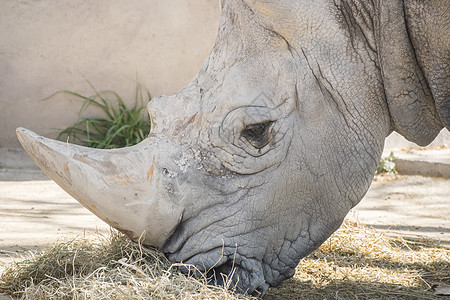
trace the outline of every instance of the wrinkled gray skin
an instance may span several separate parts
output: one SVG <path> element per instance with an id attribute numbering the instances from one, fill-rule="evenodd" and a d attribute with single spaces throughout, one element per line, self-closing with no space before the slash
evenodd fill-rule
<path id="1" fill-rule="evenodd" d="M 152 144 L 152 154 L 145 159 L 156 161 L 150 175 L 158 181 L 159 197 L 177 205 L 172 224 L 155 244 L 173 261 L 197 265 L 199 270 L 226 274 L 233 270 L 233 280 L 241 291 L 258 294 L 292 276 L 299 260 L 324 242 L 340 225 L 349 210 L 359 202 L 369 188 L 382 151 L 385 137 L 394 130 L 420 145 L 429 144 L 443 127 L 450 127 L 449 37 L 450 19 L 448 1 L 376 0 L 372 1 L 292 0 L 263 1 L 249 0 L 224 0 L 222 4 L 222 15 L 217 42 L 211 54 L 193 81 L 176 95 L 154 99 L 149 106 L 153 127 L 147 142 Z"/>

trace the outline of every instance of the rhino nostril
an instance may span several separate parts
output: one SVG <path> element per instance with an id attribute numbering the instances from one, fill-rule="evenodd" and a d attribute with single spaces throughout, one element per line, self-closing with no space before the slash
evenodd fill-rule
<path id="1" fill-rule="evenodd" d="M 169 176 L 170 173 L 167 168 L 162 168 L 162 172 L 165 176 Z"/>
<path id="2" fill-rule="evenodd" d="M 161 173 L 165 176 L 171 178 L 177 177 L 178 173 L 168 169 L 168 168 L 163 167 L 162 169 L 161 167 Z"/>

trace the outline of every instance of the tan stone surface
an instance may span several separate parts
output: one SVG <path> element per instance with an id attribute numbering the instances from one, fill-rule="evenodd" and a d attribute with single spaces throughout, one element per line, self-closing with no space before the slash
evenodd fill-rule
<path id="1" fill-rule="evenodd" d="M 97 232 L 108 233 L 109 227 L 68 195 L 52 181 L 35 171 L 25 171 L 10 173 L 5 171 L 0 173 L 0 274 L 5 267 L 20 255 L 26 254 L 30 250 L 38 250 L 54 243 L 58 240 L 65 240 L 76 237 L 91 236 Z M 375 182 L 362 202 L 349 214 L 349 218 L 354 220 L 358 219 L 361 223 L 372 226 L 381 231 L 391 230 L 395 234 L 415 238 L 426 237 L 441 240 L 445 245 L 450 245 L 450 180 L 417 176 L 401 176 L 396 180 Z"/>
<path id="2" fill-rule="evenodd" d="M 438 178 L 418 176 L 406 176 L 400 175 L 394 180 L 386 180 L 374 181 L 368 192 L 362 201 L 349 213 L 348 217 L 354 220 L 358 220 L 363 224 L 370 226 L 382 232 L 389 231 L 389 235 L 398 236 L 415 239 L 429 238 L 440 241 L 445 245 L 450 247 L 450 178 Z"/>
<path id="3" fill-rule="evenodd" d="M 97 232 L 107 234 L 109 230 L 109 226 L 99 219 L 66 193 L 52 181 L 48 179 L 42 180 L 43 174 L 23 172 L 19 175 L 15 173 L 9 174 L 16 178 L 8 178 L 7 172 L 2 172 L 0 184 L 0 274 L 5 266 L 21 255 L 27 254 L 29 250 L 39 250 L 54 243 L 59 240 L 63 241 L 77 237 L 92 236 Z M 37 178 L 40 180 L 28 180 Z"/>

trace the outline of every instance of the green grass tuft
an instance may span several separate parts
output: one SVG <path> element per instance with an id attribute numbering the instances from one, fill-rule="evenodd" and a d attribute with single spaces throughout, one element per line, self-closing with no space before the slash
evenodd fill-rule
<path id="1" fill-rule="evenodd" d="M 71 142 L 94 148 L 107 149 L 120 148 L 135 145 L 144 139 L 149 134 L 150 126 L 146 105 L 151 99 L 151 95 L 147 92 L 145 101 L 140 85 L 136 84 L 136 93 L 134 106 L 130 108 L 126 106 L 122 98 L 115 91 L 105 91 L 99 92 L 89 83 L 94 91 L 93 95 L 87 96 L 71 91 L 66 90 L 58 92 L 57 94 L 62 93 L 72 96 L 83 101 L 83 102 L 78 114 L 78 120 L 71 126 L 66 128 L 59 133 L 57 139 Z M 93 106 L 101 109 L 104 114 L 104 118 L 93 118 L 85 117 L 84 114 L 89 106 Z"/>
<path id="2" fill-rule="evenodd" d="M 397 174 L 397 172 L 395 168 L 395 159 L 393 151 L 392 153 L 391 151 L 390 155 L 383 159 L 383 157 L 380 161 L 377 168 L 376 175 L 385 174 L 393 175 Z"/>

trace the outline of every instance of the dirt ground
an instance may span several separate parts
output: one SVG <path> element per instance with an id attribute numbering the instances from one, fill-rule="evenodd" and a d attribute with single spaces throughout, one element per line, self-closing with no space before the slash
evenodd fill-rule
<path id="1" fill-rule="evenodd" d="M 438 178 L 418 176 L 405 176 L 399 175 L 394 179 L 375 179 L 363 200 L 348 214 L 347 218 L 354 220 L 358 220 L 363 224 L 381 231 L 389 231 L 388 235 L 399 236 L 411 239 L 420 239 L 424 238 L 438 240 L 445 246 L 450 247 L 450 178 Z"/>
<path id="2" fill-rule="evenodd" d="M 96 232 L 109 233 L 109 227 L 67 194 L 39 170 L 8 170 L 2 169 L 0 173 L 0 275 L 6 266 L 19 256 L 32 250 L 38 250 L 59 240 L 65 240 L 75 237 L 89 236 Z M 348 218 L 358 221 L 382 231 L 390 230 L 391 234 L 405 236 L 409 238 L 419 238 L 424 237 L 439 240 L 450 247 L 450 179 L 435 178 L 418 176 L 399 176 L 394 180 L 379 180 L 374 182 L 366 196 L 357 207 L 349 213 Z"/>
<path id="3" fill-rule="evenodd" d="M 108 233 L 110 227 L 91 213 L 65 192 L 44 174 L 40 171 L 25 171 L 13 170 L 5 172 L 0 172 L 0 274 L 3 268 L 18 256 L 31 250 L 38 250 L 54 243 L 58 240 L 64 240 L 79 236 L 89 235 L 96 232 Z"/>

